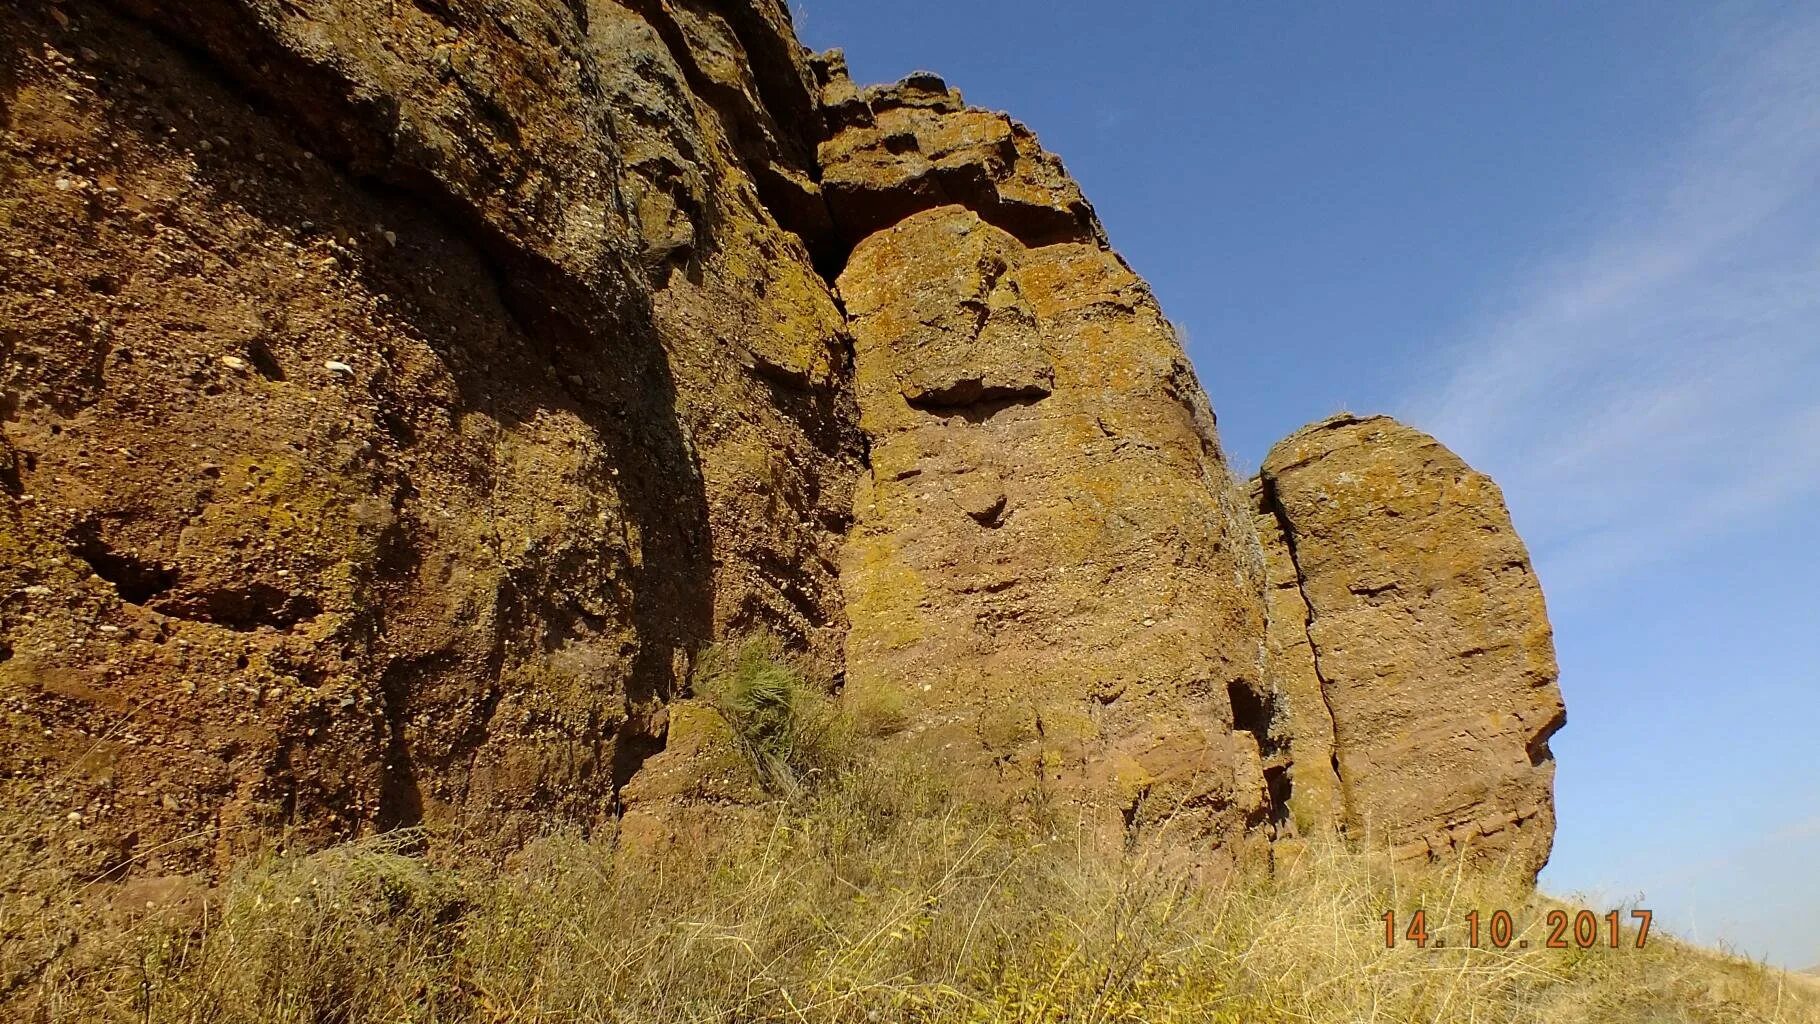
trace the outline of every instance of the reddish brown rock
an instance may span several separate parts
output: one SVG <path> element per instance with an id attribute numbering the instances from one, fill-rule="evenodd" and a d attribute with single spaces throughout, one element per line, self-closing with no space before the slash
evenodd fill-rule
<path id="1" fill-rule="evenodd" d="M 121 4 L 1 5 L 0 372 L 6 444 L 0 466 L 0 766 L 11 804 L 58 821 L 73 866 L 172 874 L 213 866 L 281 831 L 307 843 L 423 821 L 506 842 L 564 820 L 592 824 L 614 815 L 621 784 L 662 741 L 664 712 L 694 651 L 717 637 L 751 631 L 781 635 L 833 677 L 843 623 L 833 561 L 859 457 L 843 319 L 801 240 L 766 207 L 764 175 L 813 181 L 814 101 L 805 59 L 778 4 L 552 6 L 219 0 L 174 4 Z"/>
<path id="2" fill-rule="evenodd" d="M 850 245 L 914 212 L 952 203 L 963 206 L 1032 247 L 1059 241 L 1105 244 L 1105 238 L 1091 207 L 1057 157 L 1042 149 L 1031 130 L 1006 115 L 965 106 L 960 94 L 932 73 L 920 72 L 896 84 L 858 90 L 848 78 L 843 57 L 836 51 L 816 58 L 824 108 L 833 132 L 819 149 L 823 188 L 839 233 Z"/>
<path id="3" fill-rule="evenodd" d="M 395 826 L 446 823 L 489 843 L 620 815 L 629 835 L 712 829 L 712 809 L 762 800 L 712 710 L 683 693 L 691 660 L 712 641 L 773 635 L 899 750 L 997 800 L 1063 807 L 1119 838 L 1176 833 L 1218 843 L 1334 824 L 1426 849 L 1457 843 L 1539 864 L 1550 828 L 1545 737 L 1559 719 L 1540 598 L 1493 488 L 1430 442 L 1381 420 L 1328 424 L 1285 442 L 1249 504 L 1230 481 L 1205 396 L 1148 288 L 1112 250 L 1080 189 L 1028 129 L 921 72 L 891 87 L 855 87 L 838 55 L 805 53 L 779 0 L 604 0 L 583 4 L 229 0 L 0 3 L 0 775 L 9 805 L 46 816 L 73 868 L 199 879 L 276 833 L 310 844 Z"/>
<path id="4" fill-rule="evenodd" d="M 1213 427 L 1212 414 L 1175 335 L 1145 285 L 1113 251 L 1076 184 L 1025 128 L 1003 115 L 970 108 L 937 77 L 921 72 L 893 86 L 856 90 L 835 53 L 818 59 L 825 116 L 834 133 L 820 148 L 824 184 L 837 227 L 855 246 L 838 283 L 855 338 L 855 388 L 871 456 L 842 563 L 849 618 L 846 698 L 863 716 L 887 721 L 904 745 L 1000 799 L 1061 803 L 1110 834 L 1153 835 L 1163 829 L 1226 841 L 1272 819 L 1260 749 L 1269 728 L 1260 663 L 1262 573 L 1243 497 L 1235 494 Z"/>
<path id="5" fill-rule="evenodd" d="M 1256 688 L 1262 625 L 1248 519 L 1237 514 L 1204 400 L 1174 336 L 1143 285 L 1114 254 L 1087 242 L 1031 248 L 962 207 L 946 206 L 912 216 L 860 243 L 839 282 L 855 334 L 858 398 L 872 453 L 842 563 L 849 618 L 846 697 L 860 707 L 899 708 L 902 731 L 947 771 L 987 780 L 1009 798 L 1060 791 L 1106 822 L 1142 829 L 1173 819 L 1219 835 L 1236 835 L 1263 811 L 1258 779 L 1238 787 L 1234 768 L 1257 760 L 1256 741 L 1234 731 L 1230 690 Z"/>
<path id="6" fill-rule="evenodd" d="M 1540 587 L 1497 487 L 1432 438 L 1387 418 L 1339 416 L 1306 428 L 1277 445 L 1263 464 L 1257 497 L 1283 539 L 1273 558 L 1272 647 L 1285 681 L 1311 668 L 1325 707 L 1310 706 L 1306 682 L 1286 688 L 1298 720 L 1314 722 L 1317 749 L 1324 740 L 1319 715 L 1330 713 L 1334 761 L 1341 787 L 1343 825 L 1348 834 L 1392 846 L 1405 856 L 1458 855 L 1534 874 L 1547 859 L 1553 833 L 1551 735 L 1565 722 L 1551 635 Z M 1297 750 L 1296 778 L 1319 777 L 1318 750 Z M 1287 575 L 1292 568 L 1304 606 L 1288 596 Z M 1306 650 L 1311 666 L 1288 666 Z"/>

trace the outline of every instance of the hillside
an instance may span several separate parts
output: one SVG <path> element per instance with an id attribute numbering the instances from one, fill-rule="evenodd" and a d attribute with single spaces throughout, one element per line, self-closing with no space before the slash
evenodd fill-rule
<path id="1" fill-rule="evenodd" d="M 1681 950 L 1381 950 L 1381 914 L 1422 901 L 1546 912 L 1532 888 L 1554 838 L 1552 735 L 1567 721 L 1543 593 L 1497 486 L 1432 437 L 1387 417 L 1338 414 L 1284 438 L 1249 482 L 1232 475 L 1209 399 L 1163 309 L 1117 251 L 1065 165 L 1009 114 L 979 109 L 934 73 L 862 88 L 838 52 L 808 53 L 779 0 L 195 0 L 0 0 L 0 785 L 5 791 L 5 998 L 51 1020 L 110 1014 L 164 1019 L 1335 1019 L 1368 1002 L 1390 1019 L 1445 1019 L 1457 999 L 1486 1019 L 1537 1020 L 1643 1005 L 1695 1020 L 1784 1019 L 1785 978 Z"/>
<path id="2" fill-rule="evenodd" d="M 533 843 L 503 866 L 422 858 L 423 836 L 407 831 L 323 851 L 246 863 L 225 887 L 116 910 L 111 927 L 71 900 L 93 899 L 92 887 L 44 907 L 0 903 L 0 921 L 14 953 L 73 943 L 24 993 L 22 1019 L 88 1021 L 810 1021 L 1099 1022 L 1585 1021 L 1606 1024 L 1805 1024 L 1820 1020 L 1820 992 L 1804 978 L 1684 945 L 1654 928 L 1638 949 L 1637 921 L 1626 914 L 1614 947 L 1600 907 L 1597 934 L 1585 948 L 1571 934 L 1551 949 L 1550 912 L 1577 915 L 1581 908 L 1537 896 L 1520 874 L 1436 872 L 1325 841 L 1287 848 L 1214 879 L 1157 856 L 1107 857 L 1082 833 L 1047 820 L 1012 820 L 915 775 L 870 765 L 656 858 L 630 856 L 613 835 L 554 835 Z M 1396 911 L 1395 945 L 1386 947 L 1385 910 Z M 1499 949 L 1498 911 L 1513 922 Z M 1419 909 L 1424 942 L 1410 938 Z M 1475 948 L 1469 914 L 1483 922 Z"/>

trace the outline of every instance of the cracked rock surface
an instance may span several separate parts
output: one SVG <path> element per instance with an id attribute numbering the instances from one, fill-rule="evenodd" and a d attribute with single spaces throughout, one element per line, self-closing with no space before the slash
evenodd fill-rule
<path id="1" fill-rule="evenodd" d="M 666 713 L 694 653 L 718 636 L 757 630 L 782 636 L 833 675 L 843 622 L 834 561 L 860 459 L 843 318 L 798 233 L 781 226 L 763 199 L 796 178 L 811 195 L 815 103 L 805 59 L 776 5 L 565 4 L 222 1 L 122 3 L 0 4 L 0 224 L 0 368 L 8 472 L 0 519 L 0 769 L 57 817 L 79 815 L 69 840 L 88 866 L 160 873 L 213 870 L 280 833 L 308 844 L 413 823 L 453 826 L 477 841 L 510 843 L 564 820 L 591 826 L 617 814 L 621 785 L 665 739 Z"/>
<path id="2" fill-rule="evenodd" d="M 0 0 L 0 797 L 52 822 L 75 870 L 207 879 L 274 838 L 309 846 L 406 825 L 445 826 L 457 841 L 508 847 L 560 823 L 661 840 L 764 800 L 723 720 L 686 691 L 691 664 L 710 643 L 772 636 L 856 713 L 883 747 L 1005 804 L 1064 809 L 1112 843 L 1187 841 L 1217 852 L 1324 828 L 1391 836 L 1406 857 L 1466 853 L 1539 867 L 1553 831 L 1548 736 L 1563 719 L 1541 593 L 1495 487 L 1427 437 L 1384 419 L 1335 419 L 1300 432 L 1274 451 L 1249 494 L 1231 478 L 1205 394 L 1151 291 L 1116 254 L 1078 185 L 1028 128 L 921 71 L 892 86 L 856 86 L 838 53 L 808 54 L 780 0 L 191 0 Z"/>
<path id="3" fill-rule="evenodd" d="M 1322 793 L 1302 810 L 1309 818 L 1337 813 L 1348 832 L 1387 840 L 1403 858 L 1460 855 L 1533 873 L 1546 861 L 1553 834 L 1553 758 L 1547 740 L 1566 721 L 1550 629 L 1539 584 L 1497 486 L 1432 438 L 1386 417 L 1340 416 L 1307 427 L 1275 446 L 1263 465 L 1257 490 L 1263 515 L 1275 521 L 1266 535 L 1272 587 L 1271 650 L 1279 679 L 1297 707 L 1295 779 L 1317 779 Z M 1338 793 L 1317 754 L 1330 743 Z"/>
<path id="4" fill-rule="evenodd" d="M 1178 833 L 1237 836 L 1266 817 L 1261 781 L 1243 769 L 1259 757 L 1255 737 L 1235 730 L 1229 690 L 1260 690 L 1260 564 L 1214 436 L 1210 411 L 1173 333 L 1144 285 L 1113 253 L 1089 241 L 1029 247 L 965 207 L 949 205 L 918 213 L 861 241 L 838 282 L 855 338 L 856 393 L 871 453 L 842 562 L 849 617 L 846 700 L 898 712 L 892 734 L 941 771 L 969 777 L 1012 800 L 1066 800 L 1106 834 L 1136 837 L 1169 822 Z"/>

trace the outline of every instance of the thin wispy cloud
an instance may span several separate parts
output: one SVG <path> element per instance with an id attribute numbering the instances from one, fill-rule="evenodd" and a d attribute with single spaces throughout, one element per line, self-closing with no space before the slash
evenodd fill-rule
<path id="1" fill-rule="evenodd" d="M 1807 10 L 1780 22 L 1736 26 L 1716 49 L 1691 129 L 1684 141 L 1635 171 L 1583 236 L 1568 238 L 1538 272 L 1497 296 L 1423 391 L 1401 410 L 1502 482 L 1553 594 L 1620 578 L 1627 569 L 1673 554 L 1738 524 L 1777 514 L 1820 492 L 1820 195 L 1820 17 Z"/>

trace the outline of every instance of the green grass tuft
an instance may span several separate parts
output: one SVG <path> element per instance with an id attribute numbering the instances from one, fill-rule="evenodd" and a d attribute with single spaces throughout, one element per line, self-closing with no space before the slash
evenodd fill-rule
<path id="1" fill-rule="evenodd" d="M 809 783 L 843 769 L 852 757 L 853 729 L 832 698 L 810 682 L 774 641 L 760 638 L 715 646 L 702 653 L 691 676 L 691 687 L 725 718 L 761 782 L 771 791 L 787 795 L 798 793 Z"/>

